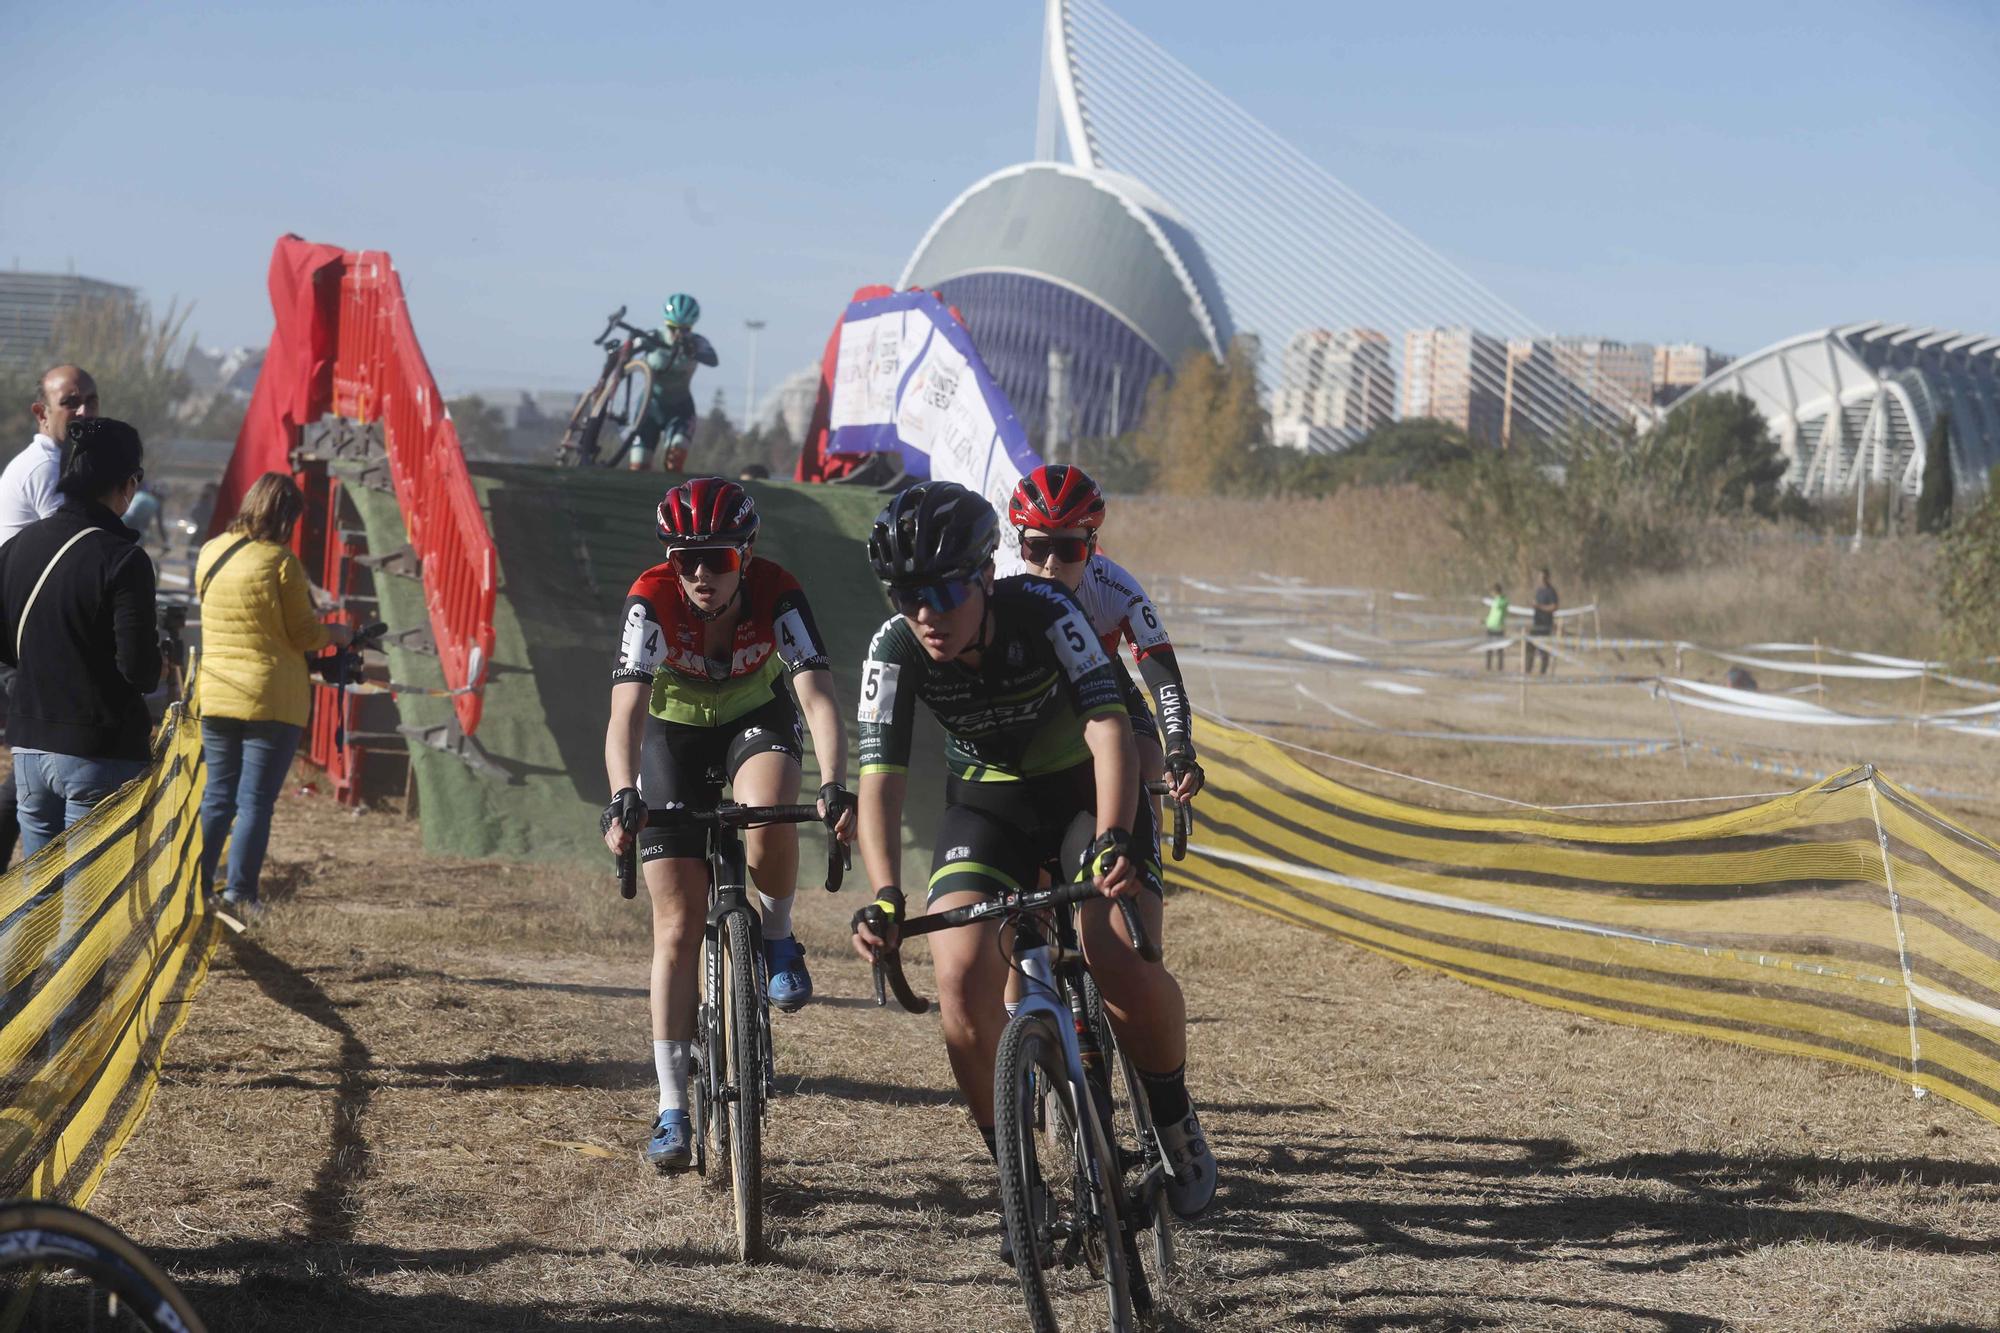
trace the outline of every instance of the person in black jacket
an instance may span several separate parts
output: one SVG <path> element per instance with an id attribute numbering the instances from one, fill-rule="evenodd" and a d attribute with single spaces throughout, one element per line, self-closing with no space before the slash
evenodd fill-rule
<path id="1" fill-rule="evenodd" d="M 118 518 L 143 482 L 143 448 L 139 435 L 128 423 L 101 417 L 70 423 L 58 487 L 64 501 L 55 513 L 26 527 L 0 550 L 0 662 L 17 668 L 10 692 L 9 734 L 17 777 L 22 855 L 25 860 L 149 765 L 151 726 L 144 696 L 158 684 L 163 666 L 156 627 L 155 572 L 135 533 Z"/>

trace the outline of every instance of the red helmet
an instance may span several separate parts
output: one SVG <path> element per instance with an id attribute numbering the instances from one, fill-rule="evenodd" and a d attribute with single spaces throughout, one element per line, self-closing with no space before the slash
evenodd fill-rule
<path id="1" fill-rule="evenodd" d="M 739 484 L 713 476 L 686 480 L 670 489 L 656 510 L 658 538 L 669 547 L 708 545 L 745 545 L 753 539 L 760 523 L 754 502 Z"/>
<path id="2" fill-rule="evenodd" d="M 1091 478 L 1078 467 L 1053 463 L 1037 468 L 1018 483 L 1010 500 L 1008 513 L 1010 525 L 1018 529 L 1054 530 L 1072 528 L 1096 531 L 1104 520 L 1105 504 L 1101 491 Z"/>

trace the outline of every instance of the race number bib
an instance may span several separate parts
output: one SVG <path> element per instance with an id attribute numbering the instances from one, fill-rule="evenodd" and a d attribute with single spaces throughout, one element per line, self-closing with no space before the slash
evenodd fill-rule
<path id="1" fill-rule="evenodd" d="M 863 663 L 857 719 L 862 723 L 882 725 L 893 721 L 900 668 L 897 664 L 872 660 Z"/>
<path id="2" fill-rule="evenodd" d="M 803 616 L 794 608 L 786 611 L 775 620 L 774 633 L 778 655 L 788 669 L 797 670 L 802 663 L 823 659 L 824 655 L 807 630 Z"/>
<path id="3" fill-rule="evenodd" d="M 1072 681 L 1079 680 L 1092 671 L 1107 666 L 1107 661 L 1096 638 L 1087 628 L 1077 614 L 1067 612 L 1047 628 L 1047 635 L 1066 673 Z"/>

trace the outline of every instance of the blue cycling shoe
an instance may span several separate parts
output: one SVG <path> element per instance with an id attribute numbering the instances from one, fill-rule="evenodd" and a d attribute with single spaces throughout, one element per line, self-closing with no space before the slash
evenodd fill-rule
<path id="1" fill-rule="evenodd" d="M 691 1140 L 692 1132 L 690 1115 L 685 1109 L 668 1109 L 659 1113 L 651 1136 L 641 1154 L 645 1161 L 662 1172 L 681 1170 L 691 1166 L 692 1156 Z"/>
<path id="2" fill-rule="evenodd" d="M 791 936 L 764 940 L 763 945 L 769 979 L 768 996 L 771 1004 L 783 1013 L 797 1012 L 812 996 L 812 982 L 805 962 L 803 947 Z"/>

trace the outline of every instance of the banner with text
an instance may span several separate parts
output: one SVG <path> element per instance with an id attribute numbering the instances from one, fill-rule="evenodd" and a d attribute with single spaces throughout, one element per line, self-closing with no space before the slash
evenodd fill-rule
<path id="1" fill-rule="evenodd" d="M 1026 432 L 977 352 L 968 331 L 933 293 L 916 290 L 851 303 L 842 324 L 832 398 L 829 454 L 898 453 L 909 476 L 956 481 L 983 494 L 1003 516 L 1015 484 L 1043 461 L 1027 443 Z M 1019 571 L 1018 554 L 1009 531 L 999 558 L 1002 574 Z"/>

